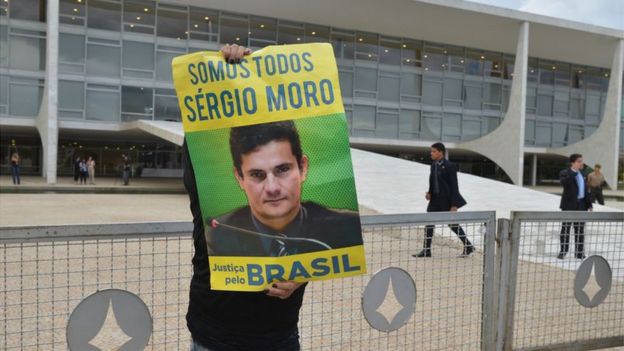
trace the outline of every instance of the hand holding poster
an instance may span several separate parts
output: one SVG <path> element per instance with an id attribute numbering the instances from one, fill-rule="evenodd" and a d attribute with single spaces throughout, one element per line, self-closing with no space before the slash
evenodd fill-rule
<path id="1" fill-rule="evenodd" d="M 195 173 L 209 254 L 212 290 L 261 291 L 275 281 L 293 281 L 300 282 L 358 275 L 366 272 L 364 253 L 348 138 L 347 126 L 341 97 L 336 64 L 330 44 L 307 44 L 268 47 L 244 58 L 237 64 L 227 63 L 219 52 L 200 52 L 179 57 L 173 60 L 174 82 L 179 100 L 186 140 Z"/>

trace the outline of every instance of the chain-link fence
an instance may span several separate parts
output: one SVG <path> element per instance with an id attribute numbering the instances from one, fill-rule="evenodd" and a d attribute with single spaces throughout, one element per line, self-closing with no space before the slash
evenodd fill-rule
<path id="1" fill-rule="evenodd" d="M 484 336 L 484 301 L 488 299 L 484 294 L 484 284 L 493 283 L 492 279 L 485 279 L 486 270 L 492 270 L 494 261 L 495 216 L 493 212 L 478 213 L 444 213 L 363 217 L 364 239 L 368 274 L 359 277 L 312 283 L 308 288 L 301 316 L 300 331 L 303 350 L 479 350 Z M 415 281 L 417 291 L 416 312 L 406 325 L 396 331 L 388 333 L 372 329 L 363 317 L 361 309 L 362 293 L 372 274 L 388 266 L 400 267 L 409 273 Z M 448 224 L 459 224 L 476 251 L 467 257 L 462 256 L 464 246 L 453 231 L 449 228 Z M 435 231 L 431 249 L 432 257 L 418 258 L 411 256 L 422 251 L 427 226 Z M 393 297 L 389 295 L 386 301 L 392 301 Z M 486 311 L 492 304 L 485 304 Z M 393 306 L 383 306 L 391 310 Z M 488 292 L 494 293 L 490 286 Z"/>
<path id="2" fill-rule="evenodd" d="M 521 350 L 546 349 L 550 350 L 589 349 L 624 345 L 624 213 L 536 212 L 517 212 L 512 214 L 511 228 L 509 276 L 512 300 L 508 302 L 514 308 L 509 315 L 506 350 L 514 349 Z M 610 268 L 603 269 L 595 263 L 594 256 L 601 256 Z M 593 307 L 584 307 L 578 299 L 599 304 Z M 580 277 L 582 264 L 587 261 L 589 267 L 584 271 L 590 273 Z"/>
<path id="3" fill-rule="evenodd" d="M 192 254 L 191 223 L 145 223 L 144 224 L 41 227 L 0 229 L 0 350 L 67 350 L 66 327 L 71 313 L 81 300 L 99 290 L 118 288 L 137 294 L 148 306 L 153 318 L 153 332 L 148 349 L 163 350 L 188 349 L 189 339 L 184 317 L 188 303 L 188 288 L 192 272 L 191 261 Z"/>
<path id="4" fill-rule="evenodd" d="M 624 345 L 624 216 L 620 213 L 514 213 L 512 221 L 500 220 L 496 236 L 494 212 L 364 216 L 362 220 L 368 272 L 365 276 L 309 283 L 300 317 L 300 333 L 303 350 L 494 350 L 573 349 L 583 350 Z M 70 314 L 82 299 L 97 291 L 112 288 L 127 290 L 138 295 L 148 306 L 155 323 L 148 350 L 188 349 L 190 338 L 185 322 L 193 249 L 190 223 L 143 223 L 95 226 L 77 225 L 52 227 L 0 228 L 0 350 L 67 349 L 65 328 Z M 387 266 L 401 267 L 413 277 L 417 290 L 416 312 L 406 325 L 394 332 L 379 332 L 368 325 L 361 311 L 362 293 L 372 274 Z M 611 290 L 601 305 L 591 308 L 581 306 L 574 295 L 575 275 L 584 259 L 576 259 L 575 226 L 584 225 L 582 256 L 604 256 L 612 274 Z M 604 279 L 598 278 L 591 289 L 588 277 L 581 288 L 590 300 L 604 287 Z M 430 257 L 412 257 L 422 250 L 427 233 L 433 233 Z M 562 233 L 567 234 L 567 223 L 571 223 L 567 255 L 560 260 Z M 398 302 L 389 294 L 380 310 L 395 312 Z M 465 247 L 459 227 L 476 250 L 466 257 L 462 254 Z M 391 319 L 392 313 L 383 313 Z"/>

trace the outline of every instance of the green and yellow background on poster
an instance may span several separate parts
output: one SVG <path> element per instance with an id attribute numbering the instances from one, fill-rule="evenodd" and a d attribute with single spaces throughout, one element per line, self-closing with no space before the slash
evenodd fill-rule
<path id="1" fill-rule="evenodd" d="M 210 229 L 210 221 L 249 204 L 235 177 L 229 141 L 231 128 L 281 121 L 293 121 L 300 138 L 303 152 L 309 160 L 307 176 L 302 186 L 301 201 L 314 203 L 326 208 L 357 213 L 358 207 L 348 137 L 348 129 L 341 97 L 337 68 L 332 48 L 329 44 L 304 44 L 267 47 L 247 56 L 238 63 L 227 63 L 220 52 L 199 52 L 175 58 L 173 62 L 173 76 L 179 102 L 186 140 L 194 170 L 204 226 Z M 308 281 L 352 276 L 365 273 L 366 267 L 363 244 L 352 246 L 274 257 L 210 255 L 211 287 L 216 290 L 249 291 L 261 291 L 276 280 Z M 361 243 L 361 227 L 356 231 Z"/>

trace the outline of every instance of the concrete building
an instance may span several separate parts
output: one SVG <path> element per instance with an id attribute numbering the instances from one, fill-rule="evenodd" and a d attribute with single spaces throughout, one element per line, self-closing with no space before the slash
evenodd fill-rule
<path id="1" fill-rule="evenodd" d="M 332 42 L 339 67 L 341 84 L 353 146 L 417 160 L 425 158 L 430 144 L 441 139 L 449 146 L 451 158 L 460 164 L 462 171 L 523 184 L 552 181 L 567 162 L 563 156 L 573 152 L 583 153 L 587 164 L 601 163 L 610 188 L 615 186 L 622 173 L 624 143 L 622 99 L 624 32 L 616 30 L 456 0 L 352 0 L 328 1 L 279 0 L 229 1 L 171 0 L 163 1 L 121 0 L 0 0 L 0 137 L 1 173 L 7 173 L 10 154 L 18 150 L 22 158 L 22 172 L 42 174 L 52 184 L 58 175 L 72 174 L 75 158 L 93 156 L 97 163 L 97 175 L 115 175 L 123 152 L 131 156 L 137 176 L 178 176 L 180 172 L 180 137 L 166 131 L 180 128 L 179 110 L 172 85 L 170 63 L 175 56 L 199 50 L 218 50 L 223 43 L 239 43 L 256 49 L 269 45 L 324 41 Z"/>

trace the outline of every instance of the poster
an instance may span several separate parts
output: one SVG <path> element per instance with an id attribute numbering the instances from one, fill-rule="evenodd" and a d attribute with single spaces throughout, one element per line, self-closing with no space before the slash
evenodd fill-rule
<path id="1" fill-rule="evenodd" d="M 308 281 L 352 276 L 366 273 L 366 266 L 348 136 L 348 129 L 341 97 L 337 68 L 331 44 L 316 44 L 270 46 L 251 54 L 235 64 L 226 63 L 220 52 L 199 52 L 175 58 L 172 63 L 174 82 L 179 102 L 185 135 L 195 174 L 209 255 L 212 290 L 261 291 L 275 281 Z"/>

